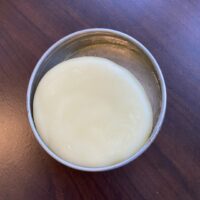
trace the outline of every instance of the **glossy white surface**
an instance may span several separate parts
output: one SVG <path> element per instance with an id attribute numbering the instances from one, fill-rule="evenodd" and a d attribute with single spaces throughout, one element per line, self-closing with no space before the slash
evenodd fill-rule
<path id="1" fill-rule="evenodd" d="M 106 59 L 95 57 L 80 57 L 63 62 L 59 64 L 46 73 L 40 82 L 35 93 L 33 104 L 33 108 L 34 120 L 39 134 L 52 151 L 65 160 L 82 166 L 93 167 L 107 166 L 124 160 L 133 155 L 146 141 L 151 133 L 153 117 L 150 103 L 142 86 L 130 72 L 113 62 Z"/>

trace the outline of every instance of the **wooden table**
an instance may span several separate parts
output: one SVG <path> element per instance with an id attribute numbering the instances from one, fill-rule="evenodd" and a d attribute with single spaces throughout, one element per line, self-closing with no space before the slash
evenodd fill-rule
<path id="1" fill-rule="evenodd" d="M 53 200 L 73 199 L 98 200 L 105 199 L 170 200 L 183 200 L 200 199 L 200 1 L 196 0 L 84 0 L 0 0 L 0 200 Z M 88 173 L 76 171 L 61 165 L 45 153 L 36 141 L 28 124 L 26 109 L 26 91 L 30 75 L 37 61 L 45 50 L 56 41 L 62 37 L 72 32 L 90 27 L 100 27 L 116 29 L 129 34 L 139 40 L 153 53 L 160 65 L 167 83 L 168 99 L 168 105 L 166 117 L 162 130 L 154 143 L 140 158 L 128 165 L 114 171 L 98 173 Z"/>

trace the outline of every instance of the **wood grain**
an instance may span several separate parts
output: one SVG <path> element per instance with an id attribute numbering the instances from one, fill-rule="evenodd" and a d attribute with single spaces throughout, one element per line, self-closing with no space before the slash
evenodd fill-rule
<path id="1" fill-rule="evenodd" d="M 83 199 L 87 200 L 100 199 L 176 200 L 200 200 L 200 0 L 156 0 L 152 1 L 148 0 L 135 1 L 131 0 L 53 0 L 0 0 L 0 200 L 40 199 L 44 200 Z M 72 32 L 90 27 L 100 27 L 116 29 L 129 34 L 140 41 L 154 54 L 160 65 L 166 80 L 168 93 L 168 107 L 165 122 L 160 134 L 155 142 L 143 156 L 130 164 L 114 171 L 98 173 L 88 173 L 76 171 L 65 167 L 55 161 L 43 151 L 35 139 L 28 124 L 25 104 L 26 98 L 26 91 L 29 78 L 34 66 L 41 55 L 49 46 L 62 37 Z"/>

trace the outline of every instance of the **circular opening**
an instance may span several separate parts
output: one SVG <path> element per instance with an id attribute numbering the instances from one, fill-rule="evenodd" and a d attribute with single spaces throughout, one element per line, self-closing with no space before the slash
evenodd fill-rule
<path id="1" fill-rule="evenodd" d="M 124 165 L 135 159 L 143 153 L 150 145 L 154 140 L 160 129 L 164 118 L 166 107 L 166 89 L 164 80 L 160 69 L 156 61 L 149 51 L 139 42 L 126 34 L 108 29 L 88 29 L 73 33 L 63 38 L 50 47 L 43 55 L 38 62 L 31 76 L 29 83 L 27 94 L 27 108 L 29 121 L 34 134 L 36 138 L 45 151 L 55 159 L 61 163 L 72 168 L 85 171 L 102 171 L 114 169 Z M 39 82 L 46 72 L 57 64 L 70 58 L 79 57 L 82 56 L 98 56 L 107 58 L 125 67 L 137 77 L 143 86 L 150 100 L 153 111 L 153 119 L 154 119 L 152 132 L 148 140 L 138 152 L 122 162 L 113 165 L 102 167 L 85 167 L 74 164 L 62 159 L 49 149 L 47 145 L 44 143 L 36 129 L 32 113 L 32 104 L 35 91 Z"/>

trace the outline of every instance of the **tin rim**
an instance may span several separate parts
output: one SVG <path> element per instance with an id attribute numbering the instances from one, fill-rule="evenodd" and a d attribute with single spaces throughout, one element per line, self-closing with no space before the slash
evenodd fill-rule
<path id="1" fill-rule="evenodd" d="M 90 29 L 86 29 L 72 33 L 62 38 L 55 43 L 49 48 L 47 50 L 42 56 L 37 63 L 31 75 L 28 86 L 27 93 L 27 98 L 26 102 L 28 117 L 29 122 L 34 135 L 39 143 L 42 147 L 49 155 L 62 164 L 71 168 L 83 171 L 94 172 L 102 171 L 106 171 L 118 168 L 125 165 L 129 163 L 137 158 L 147 150 L 157 136 L 161 128 L 165 116 L 167 100 L 167 97 L 165 81 L 162 74 L 161 70 L 155 58 L 146 47 L 137 40 L 130 36 L 122 32 L 110 29 L 98 28 L 94 28 Z M 137 152 L 127 159 L 115 164 L 107 166 L 99 167 L 90 167 L 80 166 L 69 162 L 61 158 L 54 153 L 45 143 L 41 138 L 39 133 L 37 132 L 32 115 L 32 109 L 31 93 L 36 74 L 42 63 L 51 52 L 58 47 L 67 40 L 68 40 L 77 36 L 85 34 L 90 34 L 93 33 L 110 33 L 121 37 L 128 40 L 142 50 L 146 55 L 151 62 L 153 66 L 159 80 L 161 91 L 161 107 L 157 122 L 152 131 L 151 135 L 146 142 Z"/>

